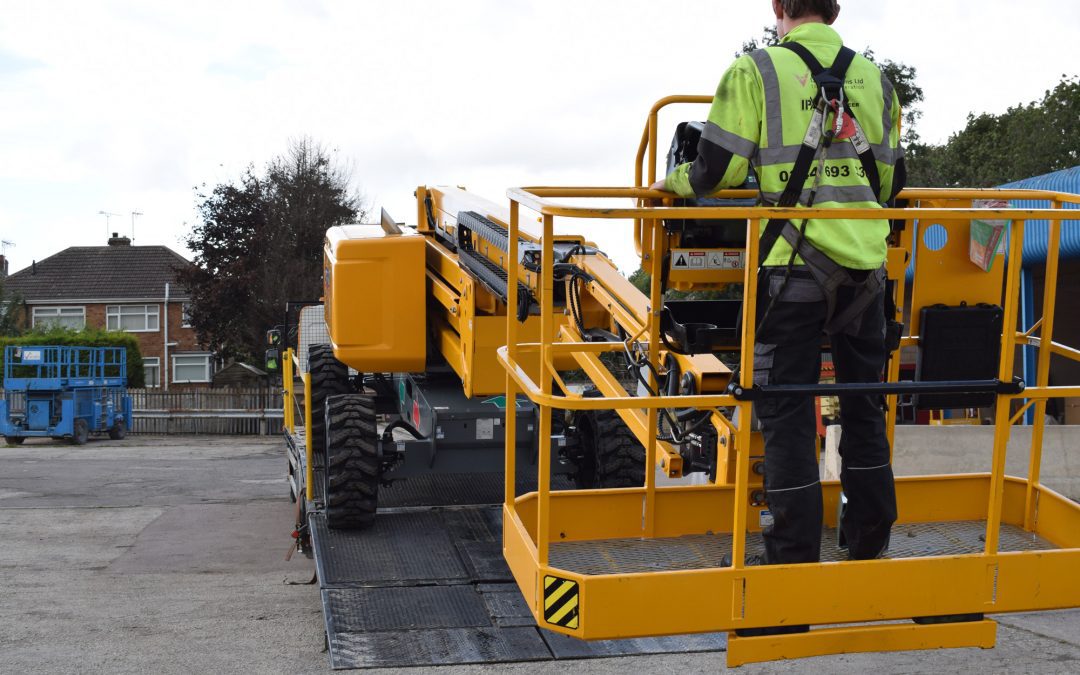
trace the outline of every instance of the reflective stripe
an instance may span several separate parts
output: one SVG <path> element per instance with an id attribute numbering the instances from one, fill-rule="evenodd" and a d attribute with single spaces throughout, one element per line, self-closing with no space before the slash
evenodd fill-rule
<path id="1" fill-rule="evenodd" d="M 887 468 L 891 465 L 888 463 L 873 467 L 854 467 L 846 466 L 842 468 L 849 470 L 876 470 L 884 468 Z"/>
<path id="2" fill-rule="evenodd" d="M 777 489 L 767 488 L 767 493 L 774 493 L 788 491 L 807 489 L 819 484 L 821 480 L 818 480 L 803 486 L 791 488 L 787 488 Z"/>
<path id="3" fill-rule="evenodd" d="M 751 57 L 757 66 L 762 79 L 765 97 L 766 119 L 768 137 L 766 147 L 771 148 L 778 148 L 783 147 L 783 118 L 781 105 L 779 81 L 776 70 L 771 58 L 765 49 L 760 49 L 751 53 Z"/>
<path id="4" fill-rule="evenodd" d="M 865 202 L 878 203 L 878 198 L 873 193 L 872 189 L 867 185 L 837 186 L 823 185 L 818 188 L 814 203 L 819 205 L 824 202 L 848 203 Z M 770 203 L 778 203 L 782 192 L 763 192 L 763 198 Z M 803 189 L 799 202 L 805 204 L 809 199 L 810 189 Z"/>
<path id="5" fill-rule="evenodd" d="M 713 122 L 709 121 L 706 124 L 701 137 L 735 154 L 745 158 L 751 157 L 757 148 L 757 144 L 741 137 L 735 134 L 722 129 Z"/>
<path id="6" fill-rule="evenodd" d="M 759 153 L 759 166 L 763 167 L 780 164 L 791 164 L 795 162 L 801 145 L 790 145 L 777 148 L 760 148 Z M 852 143 L 848 142 L 835 142 L 829 149 L 827 153 L 827 160 L 859 159 Z M 893 165 L 896 159 L 891 148 L 886 144 L 870 144 L 876 160 L 888 165 Z"/>
<path id="7" fill-rule="evenodd" d="M 881 85 L 884 103 L 883 110 L 883 123 L 882 127 L 883 131 L 882 142 L 888 146 L 892 123 L 891 115 L 893 92 L 893 84 L 882 71 L 881 78 Z M 887 151 L 883 156 L 875 152 L 875 156 L 880 157 L 891 157 L 892 153 Z"/>

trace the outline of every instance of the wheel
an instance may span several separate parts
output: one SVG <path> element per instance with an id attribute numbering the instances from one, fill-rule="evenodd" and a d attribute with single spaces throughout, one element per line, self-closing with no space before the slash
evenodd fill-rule
<path id="1" fill-rule="evenodd" d="M 73 431 L 70 442 L 75 445 L 84 445 L 88 442 L 89 436 L 89 428 L 87 422 L 83 419 L 80 418 L 75 420 L 73 424 Z"/>
<path id="2" fill-rule="evenodd" d="M 380 465 L 374 400 L 371 396 L 356 394 L 327 397 L 325 410 L 326 446 L 326 461 L 323 481 L 326 519 L 329 527 L 335 529 L 361 529 L 371 524 L 375 516 L 380 476 Z"/>
<path id="3" fill-rule="evenodd" d="M 349 394 L 348 367 L 334 357 L 331 344 L 310 345 L 309 352 L 309 370 L 311 382 L 311 400 L 312 420 L 311 439 L 306 439 L 312 446 L 313 468 L 322 468 L 325 451 L 326 427 L 323 413 L 327 397 Z"/>
<path id="4" fill-rule="evenodd" d="M 9 445 L 21 445 L 25 441 L 25 437 L 13 436 L 4 436 L 5 442 Z"/>
<path id="5" fill-rule="evenodd" d="M 122 420 L 116 420 L 112 428 L 107 432 L 111 440 L 121 440 L 125 438 L 127 431 L 125 422 Z"/>
<path id="6" fill-rule="evenodd" d="M 645 449 L 614 410 L 582 410 L 573 415 L 574 427 L 568 436 L 567 445 L 574 447 L 579 459 L 575 480 L 579 487 L 592 488 L 638 487 L 644 485 L 645 473 Z M 584 396 L 600 396 L 595 390 L 588 390 Z"/>

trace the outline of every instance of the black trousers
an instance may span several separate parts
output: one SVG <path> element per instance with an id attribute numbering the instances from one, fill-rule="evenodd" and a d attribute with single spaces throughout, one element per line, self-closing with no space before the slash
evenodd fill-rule
<path id="1" fill-rule="evenodd" d="M 775 564 L 819 561 L 823 515 L 822 493 L 816 456 L 816 423 L 813 397 L 765 399 L 754 404 L 761 425 L 765 447 L 765 487 L 772 524 L 763 528 L 767 563 Z M 896 500 L 881 396 L 840 396 L 841 439 L 839 449 L 842 460 L 841 481 L 848 502 L 842 525 L 851 557 L 857 559 L 876 558 L 888 545 L 890 529 L 896 518 Z M 755 347 L 754 384 L 816 384 L 820 377 L 822 336 L 827 310 L 823 294 L 806 269 L 797 267 L 762 325 L 762 314 L 782 285 L 785 268 L 766 268 L 759 277 L 758 296 L 759 325 Z M 857 320 L 830 338 L 837 382 L 880 382 L 886 358 L 884 308 L 882 291 Z M 841 311 L 854 295 L 855 288 L 840 288 L 835 312 Z"/>

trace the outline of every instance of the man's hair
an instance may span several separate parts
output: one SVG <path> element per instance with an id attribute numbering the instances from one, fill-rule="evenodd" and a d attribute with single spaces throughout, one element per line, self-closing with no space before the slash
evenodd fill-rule
<path id="1" fill-rule="evenodd" d="M 816 15 L 821 17 L 824 21 L 828 22 L 834 19 L 838 13 L 839 7 L 837 0 L 780 0 L 780 3 L 785 13 L 791 18 L 799 18 L 808 15 Z"/>

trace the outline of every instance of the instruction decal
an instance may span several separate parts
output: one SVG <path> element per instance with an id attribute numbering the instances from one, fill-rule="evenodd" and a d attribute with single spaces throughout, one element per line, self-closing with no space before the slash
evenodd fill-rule
<path id="1" fill-rule="evenodd" d="M 700 250 L 682 249 L 672 249 L 671 254 L 671 270 L 676 271 L 703 270 L 740 270 L 744 268 L 744 251 L 740 249 L 704 249 Z"/>
<path id="2" fill-rule="evenodd" d="M 579 599 L 579 587 L 578 582 L 554 576 L 544 576 L 544 618 L 547 623 L 565 628 L 578 629 Z"/>

